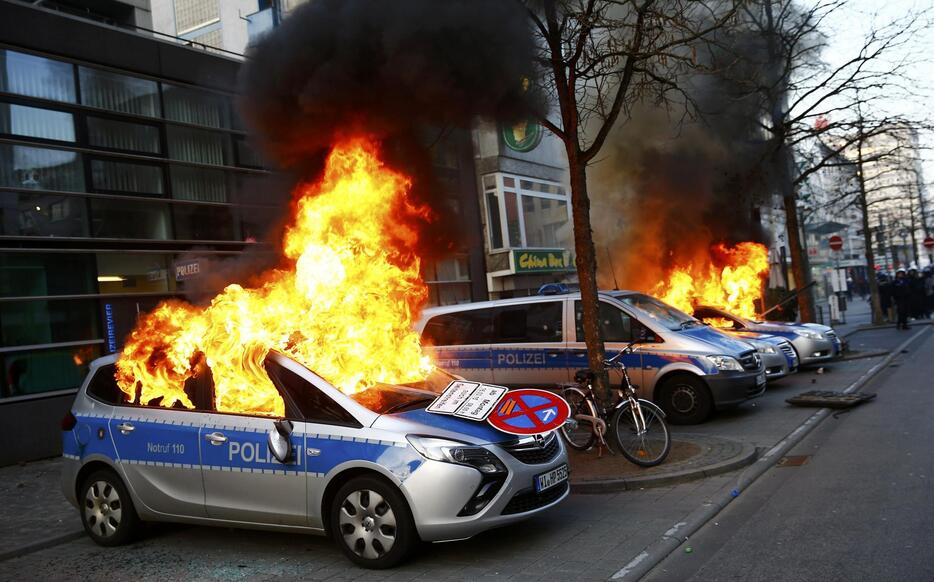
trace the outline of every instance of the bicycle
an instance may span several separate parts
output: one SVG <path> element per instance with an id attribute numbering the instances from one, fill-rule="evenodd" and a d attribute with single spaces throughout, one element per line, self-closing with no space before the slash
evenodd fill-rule
<path id="1" fill-rule="evenodd" d="M 571 417 L 577 423 L 566 423 L 561 429 L 562 436 L 570 447 L 577 450 L 589 450 L 598 439 L 600 444 L 612 452 L 605 439 L 608 428 L 620 452 L 630 461 L 640 466 L 649 467 L 662 463 L 668 456 L 671 446 L 670 434 L 664 419 L 664 412 L 656 405 L 648 400 L 637 398 L 626 368 L 620 359 L 624 354 L 633 353 L 633 341 L 611 359 L 604 361 L 604 370 L 617 369 L 622 372 L 622 383 L 616 391 L 619 400 L 609 408 L 602 406 L 593 389 L 594 373 L 589 370 L 580 370 L 575 375 L 575 384 L 569 385 L 561 392 L 571 407 Z"/>

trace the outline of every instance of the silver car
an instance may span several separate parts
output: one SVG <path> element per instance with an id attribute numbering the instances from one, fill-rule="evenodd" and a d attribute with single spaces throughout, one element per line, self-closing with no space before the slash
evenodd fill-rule
<path id="1" fill-rule="evenodd" d="M 785 339 L 778 336 L 726 329 L 725 332 L 752 345 L 760 355 L 768 379 L 775 380 L 797 372 L 798 366 L 798 360 L 797 355 L 791 343 Z"/>
<path id="2" fill-rule="evenodd" d="M 566 450 L 555 433 L 520 438 L 498 431 L 487 424 L 429 413 L 424 409 L 452 378 L 438 371 L 418 386 L 380 385 L 350 397 L 319 376 L 280 353 L 268 356 L 264 368 L 284 400 L 286 415 L 282 419 L 215 411 L 210 371 L 187 381 L 183 387 L 195 409 L 129 405 L 114 381 L 114 355 L 96 360 L 63 423 L 64 466 L 62 484 L 65 497 L 79 510 L 87 534 L 100 545 L 117 545 L 132 540 L 140 521 L 169 521 L 330 535 L 349 558 L 363 567 L 382 568 L 397 564 L 411 553 L 417 542 L 465 539 L 485 530 L 519 521 L 559 503 L 569 494 Z"/>

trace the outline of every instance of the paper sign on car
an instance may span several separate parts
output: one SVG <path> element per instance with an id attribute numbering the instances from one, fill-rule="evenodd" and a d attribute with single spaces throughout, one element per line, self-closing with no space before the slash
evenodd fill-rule
<path id="1" fill-rule="evenodd" d="M 447 414 L 466 419 L 478 421 L 485 420 L 503 395 L 507 392 L 506 388 L 492 385 L 460 381 L 453 381 L 442 393 L 426 410 L 430 412 L 441 414 Z"/>

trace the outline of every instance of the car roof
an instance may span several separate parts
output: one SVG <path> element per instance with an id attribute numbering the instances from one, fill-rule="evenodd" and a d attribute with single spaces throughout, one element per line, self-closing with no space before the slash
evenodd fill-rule
<path id="1" fill-rule="evenodd" d="M 574 292 L 570 293 L 545 295 L 535 295 L 505 299 L 501 299 L 478 302 L 465 303 L 426 308 L 422 313 L 423 320 L 435 315 L 439 314 L 501 306 L 555 301 L 566 298 L 575 299 L 580 299 L 581 292 Z M 615 298 L 638 293 L 633 291 L 599 291 L 599 295 L 604 297 Z"/>

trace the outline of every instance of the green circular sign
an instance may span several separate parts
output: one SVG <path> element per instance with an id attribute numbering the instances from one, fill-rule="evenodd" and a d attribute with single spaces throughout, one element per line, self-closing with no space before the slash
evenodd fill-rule
<path id="1" fill-rule="evenodd" d="M 543 130 L 542 126 L 533 120 L 527 119 L 510 125 L 506 125 L 502 126 L 502 134 L 507 147 L 515 151 L 522 152 L 528 152 L 536 148 L 542 140 Z"/>

